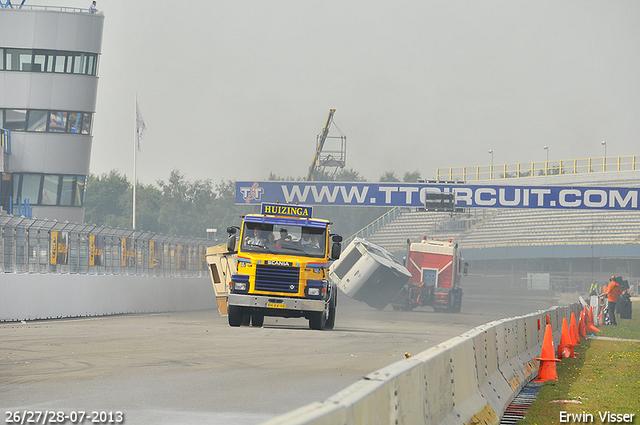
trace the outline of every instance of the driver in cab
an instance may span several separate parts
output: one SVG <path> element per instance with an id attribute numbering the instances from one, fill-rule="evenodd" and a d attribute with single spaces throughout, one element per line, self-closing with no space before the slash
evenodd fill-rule
<path id="1" fill-rule="evenodd" d="M 320 245 L 318 237 L 315 235 L 311 235 L 309 229 L 307 228 L 303 228 L 301 237 L 300 241 L 300 245 L 303 247 L 307 246 L 311 248 L 313 248 L 320 249 Z"/>
<path id="2" fill-rule="evenodd" d="M 265 247 L 265 240 L 262 236 L 262 229 L 256 226 L 253 230 L 253 237 L 249 237 L 245 238 L 245 243 L 248 245 Z"/>
<path id="3" fill-rule="evenodd" d="M 290 234 L 289 236 L 287 229 L 285 228 L 281 228 L 280 231 L 280 237 L 276 242 L 276 248 L 280 248 L 286 246 L 291 246 L 292 244 L 292 238 Z"/>

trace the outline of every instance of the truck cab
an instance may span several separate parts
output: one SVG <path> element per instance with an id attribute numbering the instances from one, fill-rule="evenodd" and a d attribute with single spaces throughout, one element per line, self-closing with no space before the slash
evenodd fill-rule
<path id="1" fill-rule="evenodd" d="M 468 264 L 463 261 L 457 244 L 450 240 L 427 240 L 426 238 L 419 242 L 410 244 L 407 268 L 411 274 L 408 285 L 422 290 L 419 305 L 432 305 L 435 311 L 445 311 L 460 312 L 462 297 L 461 276 L 467 274 Z"/>
<path id="2" fill-rule="evenodd" d="M 230 277 L 228 302 L 228 319 L 230 327 L 250 323 L 254 326 L 262 326 L 266 315 L 287 318 L 303 317 L 309 320 L 309 328 L 318 330 L 333 329 L 337 303 L 337 288 L 328 278 L 329 262 L 338 258 L 340 254 L 342 237 L 330 234 L 330 221 L 312 218 L 312 207 L 308 206 L 264 203 L 261 207 L 261 213 L 245 215 L 240 228 L 229 228 L 229 251 L 237 249 L 237 271 Z"/>

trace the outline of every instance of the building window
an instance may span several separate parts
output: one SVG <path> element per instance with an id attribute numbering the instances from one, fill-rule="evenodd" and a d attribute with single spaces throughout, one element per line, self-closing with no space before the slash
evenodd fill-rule
<path id="1" fill-rule="evenodd" d="M 67 206 L 73 206 L 73 188 L 75 180 L 75 176 L 64 175 L 63 177 L 61 194 L 60 201 L 60 205 Z"/>
<path id="2" fill-rule="evenodd" d="M 92 114 L 88 113 L 84 113 L 83 116 L 82 134 L 90 134 L 92 117 Z"/>
<path id="3" fill-rule="evenodd" d="M 38 132 L 47 132 L 47 123 L 48 111 L 40 110 L 30 110 L 28 114 L 28 122 L 27 131 Z"/>
<path id="4" fill-rule="evenodd" d="M 65 69 L 66 59 L 67 59 L 66 55 L 62 54 L 56 54 L 55 59 L 54 72 L 57 73 L 64 73 Z"/>
<path id="5" fill-rule="evenodd" d="M 74 206 L 83 206 L 84 202 L 84 198 L 85 190 L 84 191 L 86 177 L 84 176 L 77 176 L 76 184 L 76 188 L 74 200 Z"/>
<path id="6" fill-rule="evenodd" d="M 84 75 L 96 75 L 97 61 L 98 54 L 92 53 L 70 52 L 37 49 L 39 50 L 4 48 L 0 50 L 0 70 L 9 71 L 15 71 L 69 73 Z"/>
<path id="7" fill-rule="evenodd" d="M 32 55 L 30 50 L 22 49 L 5 49 L 5 70 L 10 71 L 31 71 L 31 65 L 32 61 L 31 58 Z"/>
<path id="8" fill-rule="evenodd" d="M 80 131 L 82 123 L 82 113 L 74 112 L 70 112 L 68 116 L 68 132 L 71 133 L 80 133 Z"/>
<path id="9" fill-rule="evenodd" d="M 58 205 L 58 192 L 60 176 L 56 175 L 45 175 L 44 178 L 42 193 L 42 205 Z"/>
<path id="10" fill-rule="evenodd" d="M 59 111 L 50 111 L 49 128 L 49 132 L 60 132 L 64 133 L 66 130 L 67 116 L 67 112 Z"/>
<path id="11" fill-rule="evenodd" d="M 45 132 L 68 133 L 89 135 L 91 132 L 92 114 L 87 112 L 69 111 L 25 110 L 0 109 L 0 127 L 14 131 Z"/>
<path id="12" fill-rule="evenodd" d="M 23 174 L 22 179 L 21 189 L 19 198 L 24 202 L 25 200 L 29 200 L 30 204 L 34 205 L 38 204 L 40 200 L 39 196 L 41 189 L 41 185 L 42 175 L 38 174 Z"/>
<path id="13" fill-rule="evenodd" d="M 47 54 L 46 71 L 44 71 L 48 73 L 52 73 L 54 72 L 55 54 L 53 53 L 49 53 Z"/>
<path id="14" fill-rule="evenodd" d="M 4 116 L 4 123 L 3 128 L 12 131 L 25 131 L 26 123 L 26 110 L 10 109 L 6 109 Z"/>
<path id="15" fill-rule="evenodd" d="M 47 68 L 46 67 L 46 63 L 47 57 L 45 53 L 41 52 L 34 52 L 33 60 L 32 71 L 37 72 L 45 72 Z"/>
<path id="16" fill-rule="evenodd" d="M 81 207 L 84 203 L 86 176 L 46 174 L 20 173 L 13 173 L 13 204 L 16 205 L 19 198 L 23 204 L 27 199 L 31 205 L 66 206 Z"/>

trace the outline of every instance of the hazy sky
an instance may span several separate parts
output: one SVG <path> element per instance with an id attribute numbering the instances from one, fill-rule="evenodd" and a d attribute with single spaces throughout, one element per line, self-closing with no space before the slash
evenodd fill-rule
<path id="1" fill-rule="evenodd" d="M 347 168 L 353 168 L 370 181 L 377 181 L 384 172 L 392 169 L 400 177 L 407 171 L 419 170 L 424 178 L 434 177 L 437 167 L 490 164 L 492 148 L 495 164 L 546 160 L 544 145 L 549 145 L 549 160 L 603 156 L 602 140 L 607 140 L 607 156 L 640 154 L 640 2 L 635 0 L 515 1 L 440 1 L 316 0 L 149 1 L 98 0 L 105 21 L 90 172 L 100 174 L 115 169 L 131 177 L 133 168 L 133 128 L 135 92 L 147 127 L 143 150 L 138 156 L 138 179 L 145 184 L 167 178 L 172 169 L 179 169 L 189 180 L 206 179 L 265 180 L 271 171 L 282 176 L 305 176 L 313 156 L 317 134 L 321 131 L 331 108 L 336 108 L 335 122 L 347 137 Z M 28 0 L 28 4 L 61 5 L 88 8 L 90 0 Z"/>

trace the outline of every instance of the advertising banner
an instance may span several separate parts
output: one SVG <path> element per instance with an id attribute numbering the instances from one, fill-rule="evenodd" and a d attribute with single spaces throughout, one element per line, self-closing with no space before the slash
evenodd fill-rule
<path id="1" fill-rule="evenodd" d="M 104 266 L 104 236 L 90 235 L 89 238 L 89 266 Z"/>
<path id="2" fill-rule="evenodd" d="M 50 242 L 51 242 L 50 249 L 50 264 L 55 265 L 57 264 L 64 265 L 68 264 L 68 246 L 69 232 L 51 231 Z"/>
<path id="3" fill-rule="evenodd" d="M 132 267 L 136 264 L 134 262 L 135 260 L 135 256 L 133 242 L 131 238 L 121 238 L 121 267 Z"/>
<path id="4" fill-rule="evenodd" d="M 409 183 L 395 182 L 389 183 L 337 182 L 300 182 L 269 181 L 265 182 L 236 182 L 236 205 L 259 205 L 264 202 L 286 204 L 354 206 L 417 207 L 423 207 L 428 193 L 455 193 L 455 206 L 461 208 L 528 208 L 561 209 L 616 210 L 638 210 L 639 188 L 607 187 L 518 186 Z"/>
<path id="5" fill-rule="evenodd" d="M 149 268 L 152 269 L 157 267 L 161 267 L 162 251 L 163 253 L 162 247 L 162 243 L 157 243 L 154 241 L 149 241 Z"/>

